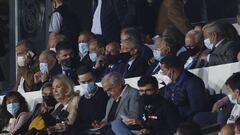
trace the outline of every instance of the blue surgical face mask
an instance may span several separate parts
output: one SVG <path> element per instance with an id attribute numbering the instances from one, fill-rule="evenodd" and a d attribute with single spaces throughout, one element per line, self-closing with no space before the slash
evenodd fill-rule
<path id="1" fill-rule="evenodd" d="M 212 50 L 213 46 L 213 44 L 211 43 L 209 38 L 208 38 L 204 40 L 204 44 L 208 49 Z"/>
<path id="2" fill-rule="evenodd" d="M 161 52 L 158 50 L 153 50 L 153 53 L 154 59 L 160 61 L 162 58 Z"/>
<path id="3" fill-rule="evenodd" d="M 92 83 L 80 84 L 82 85 L 82 89 L 86 90 L 87 93 L 94 93 L 96 91 L 96 87 L 94 82 L 90 82 Z"/>
<path id="4" fill-rule="evenodd" d="M 92 62 L 96 62 L 97 56 L 97 54 L 95 53 L 89 53 L 89 56 Z"/>
<path id="5" fill-rule="evenodd" d="M 48 63 L 40 63 L 39 66 L 41 73 L 48 73 Z"/>
<path id="6" fill-rule="evenodd" d="M 8 112 L 14 116 L 15 117 L 17 112 L 18 112 L 20 108 L 20 104 L 18 103 L 9 103 L 11 104 L 7 104 L 7 108 Z"/>
<path id="7" fill-rule="evenodd" d="M 231 103 L 236 104 L 237 104 L 237 100 L 234 96 L 230 95 L 228 95 L 228 98 Z"/>
<path id="8" fill-rule="evenodd" d="M 79 50 L 79 52 L 82 54 L 86 54 L 88 51 L 88 44 L 86 43 L 80 43 L 78 44 Z"/>

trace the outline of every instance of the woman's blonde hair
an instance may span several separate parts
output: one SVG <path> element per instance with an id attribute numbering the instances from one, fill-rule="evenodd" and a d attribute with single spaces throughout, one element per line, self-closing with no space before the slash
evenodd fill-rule
<path id="1" fill-rule="evenodd" d="M 73 84 L 72 80 L 69 79 L 66 75 L 60 74 L 58 75 L 57 75 L 53 77 L 53 81 L 56 80 L 57 80 L 61 81 L 61 85 L 62 85 L 65 90 L 66 88 L 67 93 L 66 91 L 65 96 L 70 97 L 72 97 L 76 95 L 76 93 L 74 91 L 74 82 Z"/>

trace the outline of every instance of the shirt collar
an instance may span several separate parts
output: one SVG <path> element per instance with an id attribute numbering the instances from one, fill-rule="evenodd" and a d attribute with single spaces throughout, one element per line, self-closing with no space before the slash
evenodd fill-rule
<path id="1" fill-rule="evenodd" d="M 174 84 L 178 86 L 179 85 L 182 83 L 185 77 L 185 70 L 183 69 L 180 74 L 177 78 L 176 82 Z"/>
<path id="2" fill-rule="evenodd" d="M 137 58 L 132 58 L 132 59 L 128 61 L 129 68 L 130 68 L 132 64 L 135 60 Z"/>
<path id="3" fill-rule="evenodd" d="M 224 39 L 220 40 L 215 46 L 215 48 L 219 46 L 224 40 Z"/>
<path id="4" fill-rule="evenodd" d="M 120 99 L 123 95 L 127 87 L 127 85 L 125 85 L 125 86 L 121 93 L 119 97 L 116 97 L 118 98 L 114 101 L 119 102 Z"/>

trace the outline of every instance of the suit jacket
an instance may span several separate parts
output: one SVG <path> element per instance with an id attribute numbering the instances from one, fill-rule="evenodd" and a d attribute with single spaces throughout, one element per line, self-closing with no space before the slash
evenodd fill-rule
<path id="1" fill-rule="evenodd" d="M 185 35 L 192 27 L 190 23 L 184 14 L 184 7 L 183 0 L 163 0 L 163 1 L 160 8 L 158 16 L 158 21 L 156 25 L 156 30 L 157 34 L 162 34 L 162 33 L 166 27 L 174 25 L 178 29 Z"/>
<path id="2" fill-rule="evenodd" d="M 148 68 L 146 72 L 146 75 L 151 75 L 155 74 L 160 70 L 160 66 L 159 65 L 159 70 L 155 69 L 157 70 L 153 70 L 156 68 L 157 68 L 157 67 L 159 63 L 159 61 L 155 60 L 153 63 L 149 64 Z"/>
<path id="3" fill-rule="evenodd" d="M 103 38 L 106 42 L 115 41 L 119 41 L 120 34 L 120 30 L 125 27 L 129 26 L 133 26 L 135 19 L 135 13 L 136 15 L 135 9 L 135 4 L 136 0 L 102 0 L 101 11 L 101 22 L 102 34 Z"/>
<path id="4" fill-rule="evenodd" d="M 129 118 L 141 118 L 141 117 L 143 113 L 143 107 L 142 103 L 140 99 L 140 96 L 137 89 L 130 87 L 132 86 L 126 85 L 124 89 L 126 89 L 125 90 L 119 102 L 115 116 L 115 119 L 120 120 L 122 119 L 121 116 L 125 116 Z M 105 118 L 101 121 L 107 121 L 107 118 L 111 108 L 114 101 L 113 97 L 112 99 L 111 97 L 108 101 L 106 109 L 106 113 Z"/>
<path id="5" fill-rule="evenodd" d="M 209 62 L 208 66 L 218 65 L 220 64 L 224 64 L 234 62 L 238 61 L 237 60 L 237 53 L 238 53 L 240 49 L 239 42 L 223 40 L 216 48 L 214 48 L 210 54 Z"/>
<path id="6" fill-rule="evenodd" d="M 127 78 L 140 76 L 144 75 L 148 67 L 147 61 L 140 56 L 138 55 L 128 70 L 127 66 L 128 64 L 127 62 L 125 68 L 124 73 L 124 78 Z"/>
<path id="7" fill-rule="evenodd" d="M 187 69 L 192 69 L 199 68 L 207 66 L 208 62 L 207 64 L 207 61 L 200 59 L 202 55 L 203 54 L 204 54 L 210 51 L 211 50 L 207 49 L 204 45 L 201 49 L 201 50 L 197 57 L 195 57 L 193 62 L 192 65 Z"/>

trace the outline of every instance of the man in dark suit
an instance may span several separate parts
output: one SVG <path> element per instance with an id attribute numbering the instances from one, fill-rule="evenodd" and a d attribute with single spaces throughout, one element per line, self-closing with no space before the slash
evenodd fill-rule
<path id="1" fill-rule="evenodd" d="M 165 37 L 157 37 L 155 41 L 155 50 L 153 51 L 154 53 L 154 60 L 150 61 L 149 62 L 149 66 L 147 70 L 146 75 L 150 75 L 158 73 L 160 69 L 160 63 L 159 63 L 161 59 L 169 55 L 171 55 L 178 56 L 181 60 L 185 62 L 185 52 L 180 53 L 177 55 L 178 50 L 179 52 L 179 48 L 177 42 L 173 38 L 168 36 L 163 36 Z"/>
<path id="2" fill-rule="evenodd" d="M 93 0 L 94 10 L 91 32 L 97 35 L 100 35 L 107 43 L 113 41 L 119 41 L 120 31 L 123 28 L 129 26 L 133 26 L 135 19 L 136 10 L 135 6 L 136 0 Z"/>
<path id="3" fill-rule="evenodd" d="M 71 46 L 70 47 L 69 42 L 64 41 L 57 44 L 56 48 L 57 56 L 56 54 L 57 59 L 60 64 L 59 65 L 61 69 L 61 71 L 60 73 L 65 75 L 71 79 L 76 84 L 78 84 L 78 80 L 76 72 L 76 68 L 80 66 L 81 64 L 79 58 L 75 58 Z"/>
<path id="4" fill-rule="evenodd" d="M 90 68 L 86 66 L 81 66 L 81 67 L 77 69 L 78 79 L 79 79 L 79 83 L 83 91 L 81 98 L 81 99 L 78 104 L 78 107 L 76 119 L 71 129 L 73 134 L 82 134 L 79 132 L 82 132 L 93 127 L 91 125 L 94 120 L 98 120 L 99 121 L 103 119 L 105 115 L 106 107 L 108 100 L 109 99 L 107 95 L 103 90 L 102 88 L 97 86 L 95 83 L 95 76 L 91 69 L 92 68 Z"/>
<path id="5" fill-rule="evenodd" d="M 239 43 L 235 41 L 233 41 L 226 39 L 225 31 L 228 31 L 223 28 L 224 24 L 225 23 L 217 22 L 217 21 L 206 25 L 204 28 L 203 27 L 205 35 L 204 33 L 205 38 L 204 42 L 207 48 L 211 49 L 210 53 L 204 55 L 200 58 L 208 62 L 208 66 L 210 66 L 235 62 L 237 61 L 237 53 L 239 52 L 240 48 Z"/>
<path id="6" fill-rule="evenodd" d="M 99 128 L 105 127 L 110 124 L 113 120 L 121 120 L 125 118 L 127 118 L 140 119 L 142 115 L 143 111 L 143 108 L 142 103 L 140 99 L 140 96 L 137 90 L 128 85 L 126 85 L 124 79 L 121 74 L 116 72 L 112 72 L 112 73 L 107 74 L 103 79 L 101 83 L 105 92 L 107 92 L 108 96 L 110 96 L 110 98 L 107 104 L 106 113 L 104 119 L 100 122 L 102 123 L 96 123 L 98 122 L 93 123 L 94 127 L 101 127 Z"/>
<path id="7" fill-rule="evenodd" d="M 32 86 L 32 90 L 40 90 L 40 89 L 44 83 L 52 81 L 52 77 L 58 74 L 61 74 L 62 72 L 61 66 L 57 63 L 56 55 L 55 52 L 48 50 L 44 50 L 39 56 L 39 65 L 40 71 L 35 73 L 34 74 L 34 85 Z"/>
<path id="8" fill-rule="evenodd" d="M 135 28 L 126 28 L 122 30 L 121 35 L 121 52 L 124 53 L 128 53 L 132 56 L 131 57 L 127 62 L 128 63 L 122 63 L 125 64 L 124 74 L 124 78 L 134 77 L 144 75 L 148 67 L 147 62 L 143 57 L 142 59 L 140 52 L 140 48 L 142 44 L 141 39 L 139 34 Z"/>
<path id="9" fill-rule="evenodd" d="M 184 63 L 184 68 L 186 69 L 190 69 L 199 68 L 203 67 L 207 65 L 207 62 L 201 59 L 200 58 L 203 53 L 209 52 L 209 50 L 204 46 L 203 39 L 203 34 L 201 32 L 193 30 L 191 30 L 186 34 L 185 41 L 185 47 L 189 56 L 189 57 L 185 64 Z"/>
<path id="10" fill-rule="evenodd" d="M 179 111 L 181 120 L 185 121 L 186 120 L 191 120 L 196 113 L 201 112 L 205 110 L 207 105 L 206 99 L 207 99 L 205 91 L 205 87 L 204 83 L 200 78 L 193 74 L 183 68 L 183 64 L 179 58 L 175 56 L 165 56 L 161 61 L 161 70 L 163 74 L 168 76 L 172 81 L 172 82 L 168 84 L 165 88 L 164 98 L 173 103 L 177 106 Z"/>

